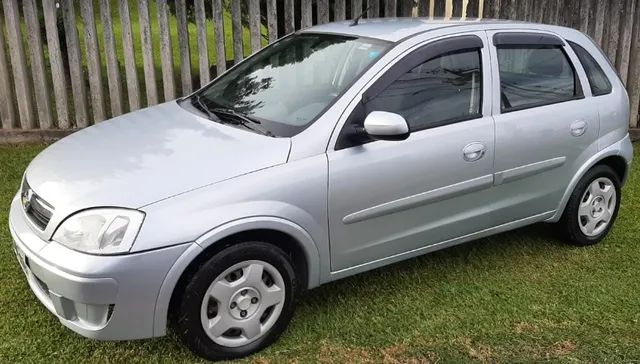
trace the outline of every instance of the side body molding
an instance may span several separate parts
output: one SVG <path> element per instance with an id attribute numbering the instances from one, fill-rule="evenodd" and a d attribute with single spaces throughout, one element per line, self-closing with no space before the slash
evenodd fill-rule
<path id="1" fill-rule="evenodd" d="M 200 237 L 182 254 L 167 274 L 161 287 L 156 303 L 154 318 L 153 337 L 166 335 L 168 310 L 172 293 L 180 277 L 194 259 L 208 247 L 227 237 L 240 232 L 258 229 L 264 229 L 277 230 L 293 237 L 300 245 L 305 254 L 308 268 L 308 277 L 307 288 L 313 288 L 319 286 L 321 281 L 321 266 L 319 250 L 311 237 L 303 228 L 288 220 L 271 216 L 255 216 L 232 221 L 211 230 Z"/>
<path id="2" fill-rule="evenodd" d="M 494 185 L 498 185 L 511 182 L 537 174 L 545 172 L 555 168 L 561 167 L 566 162 L 566 157 L 558 157 L 551 159 L 542 161 L 510 169 L 495 173 Z"/>
<path id="3" fill-rule="evenodd" d="M 364 209 L 347 215 L 343 219 L 343 224 L 350 224 L 414 208 L 420 206 L 460 196 L 491 187 L 493 183 L 493 175 L 486 175 L 444 187 L 428 191 Z"/>

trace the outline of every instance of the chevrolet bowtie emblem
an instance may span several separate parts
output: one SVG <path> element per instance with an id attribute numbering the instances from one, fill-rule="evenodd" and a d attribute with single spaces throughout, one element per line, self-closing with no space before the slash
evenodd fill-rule
<path id="1" fill-rule="evenodd" d="M 28 189 L 22 194 L 21 199 L 24 210 L 27 211 L 31 208 L 31 202 L 33 195 L 33 190 L 29 189 Z"/>

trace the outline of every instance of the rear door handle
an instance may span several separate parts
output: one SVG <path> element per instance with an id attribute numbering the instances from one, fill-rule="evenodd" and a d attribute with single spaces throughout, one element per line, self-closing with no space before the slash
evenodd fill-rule
<path id="1" fill-rule="evenodd" d="M 581 136 L 586 132 L 587 128 L 587 124 L 585 121 L 579 120 L 574 122 L 573 122 L 570 127 L 571 135 L 575 137 L 577 137 Z"/>
<path id="2" fill-rule="evenodd" d="M 463 148 L 463 160 L 470 162 L 476 161 L 482 158 L 485 154 L 486 150 L 486 146 L 483 144 L 478 142 L 474 142 L 467 145 Z"/>

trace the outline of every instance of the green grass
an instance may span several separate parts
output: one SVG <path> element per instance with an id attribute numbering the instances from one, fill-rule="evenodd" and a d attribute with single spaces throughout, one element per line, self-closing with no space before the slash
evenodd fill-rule
<path id="1" fill-rule="evenodd" d="M 302 299 L 290 327 L 275 345 L 247 360 L 253 362 L 407 362 L 412 360 L 426 362 L 526 362 L 541 361 L 564 362 L 627 362 L 640 360 L 640 224 L 640 164 L 636 163 L 624 193 L 618 221 L 609 237 L 597 246 L 585 248 L 570 247 L 558 240 L 549 226 L 542 224 L 466 244 L 332 283 L 306 293 Z M 82 338 L 65 328 L 41 305 L 30 291 L 13 254 L 7 223 L 7 210 L 27 163 L 42 149 L 42 145 L 0 147 L 0 235 L 0 362 L 125 362 L 130 363 L 199 361 L 171 337 L 131 342 L 97 342 Z M 640 158 L 640 145 L 636 145 L 636 159 Z"/>

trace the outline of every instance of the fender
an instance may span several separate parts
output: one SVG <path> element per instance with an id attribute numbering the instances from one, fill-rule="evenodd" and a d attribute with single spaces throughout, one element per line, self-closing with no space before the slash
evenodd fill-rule
<path id="1" fill-rule="evenodd" d="M 187 268 L 206 248 L 227 237 L 244 231 L 260 229 L 278 230 L 291 236 L 299 243 L 304 252 L 308 268 L 308 277 L 307 288 L 313 288 L 320 285 L 321 277 L 321 267 L 329 267 L 328 261 L 322 264 L 319 250 L 310 235 L 300 226 L 288 220 L 271 216 L 255 216 L 231 221 L 210 230 L 195 240 L 177 260 L 166 275 L 157 298 L 154 313 L 153 337 L 166 335 L 168 312 L 171 297 L 178 281 Z"/>
<path id="2" fill-rule="evenodd" d="M 621 156 L 630 164 L 633 157 L 633 149 L 628 133 L 624 138 L 601 150 L 585 162 L 580 168 L 571 180 L 559 204 L 555 214 L 546 221 L 549 222 L 555 222 L 559 221 L 562 215 L 570 197 L 577 184 L 588 170 L 602 160 L 611 156 Z M 628 174 L 628 169 L 621 183 L 624 183 Z"/>

